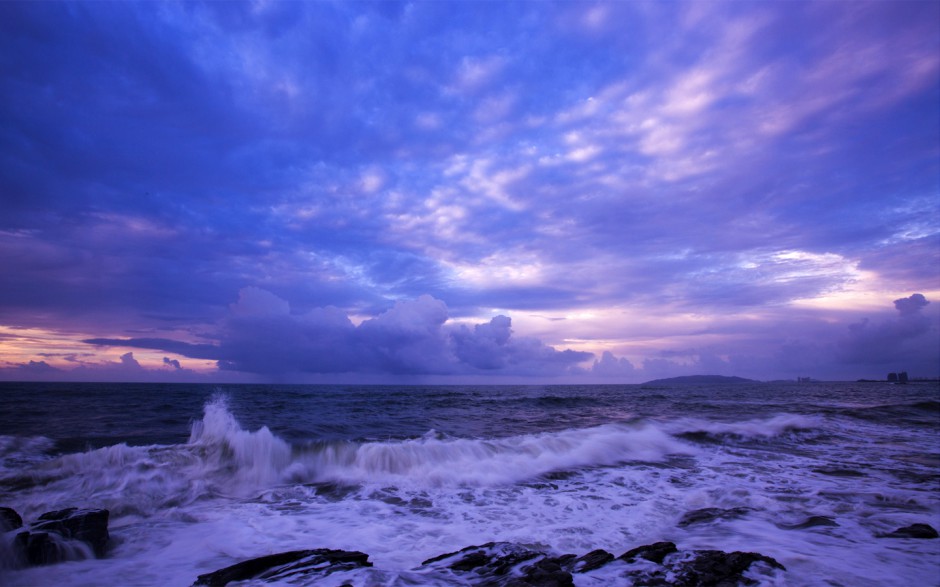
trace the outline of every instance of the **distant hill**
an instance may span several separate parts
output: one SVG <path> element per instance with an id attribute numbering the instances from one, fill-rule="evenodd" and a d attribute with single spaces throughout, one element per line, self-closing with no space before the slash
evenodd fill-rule
<path id="1" fill-rule="evenodd" d="M 692 375 L 653 380 L 645 382 L 643 385 L 725 385 L 733 384 L 755 383 L 755 380 L 732 376 L 708 375 Z"/>

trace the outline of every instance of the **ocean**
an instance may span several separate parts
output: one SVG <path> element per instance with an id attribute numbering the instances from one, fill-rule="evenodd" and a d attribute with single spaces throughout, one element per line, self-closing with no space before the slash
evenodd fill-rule
<path id="1" fill-rule="evenodd" d="M 0 383 L 0 506 L 14 508 L 27 522 L 48 511 L 72 507 L 109 509 L 111 539 L 107 555 L 14 570 L 9 555 L 14 532 L 0 533 L 0 584 L 7 586 L 188 586 L 200 575 L 256 556 L 301 549 L 330 548 L 365 552 L 375 566 L 298 584 L 375 586 L 463 583 L 417 573 L 422 560 L 495 540 L 522 544 L 559 554 L 604 549 L 616 555 L 640 545 L 669 540 L 682 549 L 760 552 L 787 568 L 755 579 L 763 585 L 905 586 L 940 585 L 940 539 L 878 537 L 918 522 L 940 528 L 940 387 L 936 382 L 898 385 L 875 383 L 782 382 L 728 385 L 438 386 L 101 384 Z M 611 565 L 606 575 L 574 575 L 575 585 L 630 584 Z M 684 516 L 707 507 L 736 514 L 691 523 Z"/>

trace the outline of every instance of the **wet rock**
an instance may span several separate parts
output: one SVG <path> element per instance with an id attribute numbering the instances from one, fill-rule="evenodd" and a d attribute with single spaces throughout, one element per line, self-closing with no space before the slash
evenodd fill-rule
<path id="1" fill-rule="evenodd" d="M 938 538 L 938 531 L 929 525 L 921 523 L 917 523 L 912 525 L 898 529 L 890 533 L 880 534 L 876 537 L 883 538 L 905 538 L 928 539 Z"/>
<path id="2" fill-rule="evenodd" d="M 22 519 L 18 513 L 11 508 L 5 507 L 0 507 L 0 532 L 5 532 L 15 530 L 20 528 L 24 525 Z"/>
<path id="3" fill-rule="evenodd" d="M 563 567 L 575 564 L 573 555 L 550 557 L 544 552 L 532 550 L 524 546 L 505 542 L 491 542 L 483 545 L 467 547 L 459 551 L 438 556 L 422 562 L 422 570 L 447 569 L 474 585 L 493 587 L 568 587 L 574 585 L 572 575 Z"/>
<path id="4" fill-rule="evenodd" d="M 47 532 L 22 532 L 16 536 L 17 543 L 25 554 L 26 562 L 30 565 L 35 566 L 51 564 L 57 563 L 66 560 L 66 554 L 56 541 Z"/>
<path id="5" fill-rule="evenodd" d="M 738 507 L 726 509 L 713 507 L 690 511 L 683 515 L 677 525 L 680 527 L 686 527 L 694 524 L 710 522 L 717 520 L 724 520 L 741 518 L 749 512 L 748 508 Z"/>
<path id="6" fill-rule="evenodd" d="M 109 510 L 71 508 L 42 514 L 37 521 L 28 527 L 24 527 L 18 514 L 10 508 L 0 508 L 0 524 L 5 525 L 9 531 L 23 529 L 15 535 L 9 543 L 9 551 L 5 557 L 10 559 L 6 564 L 15 568 L 27 566 L 47 565 L 72 560 L 80 560 L 104 555 L 109 538 L 108 526 Z"/>
<path id="7" fill-rule="evenodd" d="M 777 524 L 778 527 L 782 529 L 791 530 L 805 529 L 813 527 L 826 526 L 835 527 L 840 525 L 832 518 L 825 516 L 814 516 L 809 517 L 802 522 L 795 524 Z"/>
<path id="8" fill-rule="evenodd" d="M 863 477 L 867 474 L 859 470 L 835 467 L 818 467 L 812 469 L 813 472 L 825 475 L 837 477 Z"/>
<path id="9" fill-rule="evenodd" d="M 305 580 L 313 581 L 335 572 L 346 571 L 373 566 L 368 560 L 368 555 L 357 551 L 349 551 L 325 549 L 312 549 L 286 552 L 255 558 L 209 573 L 198 576 L 193 586 L 223 587 L 231 582 L 255 579 L 270 581 L 280 581 L 299 575 L 303 576 Z"/>
<path id="10" fill-rule="evenodd" d="M 10 559 L 6 565 L 12 568 L 19 568 L 53 564 L 66 561 L 72 561 L 93 558 L 94 554 L 89 544 L 80 541 L 70 540 L 52 532 L 33 532 L 23 531 L 16 534 L 10 544 Z"/>
<path id="11" fill-rule="evenodd" d="M 703 586 L 726 587 L 735 587 L 742 584 L 747 585 L 752 585 L 758 582 L 743 576 L 755 562 L 762 562 L 772 568 L 786 570 L 783 566 L 774 559 L 757 553 L 741 552 L 737 551 L 729 553 L 716 550 L 694 551 L 694 558 L 676 564 L 672 570 L 675 578 L 670 584 L 679 587 L 699 587 Z"/>
<path id="12" fill-rule="evenodd" d="M 641 546 L 627 551 L 618 558 L 627 562 L 631 562 L 639 558 L 659 564 L 662 564 L 665 557 L 677 551 L 676 545 L 671 542 L 658 542 L 653 544 Z"/>
<path id="13" fill-rule="evenodd" d="M 506 583 L 506 587 L 522 587 L 526 586 L 539 587 L 574 587 L 572 576 L 570 573 L 564 570 L 556 559 L 548 558 L 544 558 L 523 569 L 524 575 L 518 579 L 514 579 Z"/>
<path id="14" fill-rule="evenodd" d="M 100 557 L 104 555 L 110 537 L 108 530 L 109 511 L 105 509 L 85 509 L 70 508 L 42 514 L 36 523 L 31 526 L 30 533 L 41 532 L 53 532 L 67 539 L 76 540 L 90 544 L 96 556 Z"/>
<path id="15" fill-rule="evenodd" d="M 631 549 L 616 559 L 608 551 L 596 550 L 580 556 L 569 554 L 554 556 L 526 545 L 504 542 L 492 542 L 441 555 L 427 560 L 408 573 L 407 584 L 458 584 L 479 587 L 574 587 L 573 572 L 592 583 L 673 587 L 726 587 L 756 584 L 755 580 L 743 575 L 748 572 L 771 573 L 775 569 L 786 570 L 775 560 L 759 553 L 739 552 L 724 552 L 716 550 L 679 551 L 673 542 L 660 542 Z M 286 552 L 248 560 L 217 571 L 199 576 L 193 586 L 223 586 L 236 581 L 279 582 L 286 584 L 317 584 L 332 573 L 370 567 L 368 556 L 360 552 L 321 549 Z M 592 577 L 592 573 L 610 564 L 609 568 Z"/>
<path id="16" fill-rule="evenodd" d="M 575 573 L 585 573 L 596 569 L 612 561 L 615 557 L 610 553 L 602 549 L 598 549 L 575 559 L 571 565 Z"/>
<path id="17" fill-rule="evenodd" d="M 25 567 L 29 565 L 26 554 L 28 537 L 28 532 L 20 532 L 4 543 L 3 541 L 5 537 L 0 537 L 0 571 L 7 569 L 17 569 Z"/>

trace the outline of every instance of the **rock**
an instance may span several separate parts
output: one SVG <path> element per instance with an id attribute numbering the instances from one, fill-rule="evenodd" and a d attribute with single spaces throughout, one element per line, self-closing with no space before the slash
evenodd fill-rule
<path id="1" fill-rule="evenodd" d="M 34 566 L 58 563 L 66 560 L 65 554 L 56 541 L 47 532 L 21 532 L 16 538 L 18 543 L 22 548 L 25 553 L 25 557 L 28 564 Z"/>
<path id="2" fill-rule="evenodd" d="M 107 526 L 109 514 L 108 510 L 69 508 L 44 514 L 26 530 L 18 532 L 10 543 L 10 563 L 14 568 L 52 564 L 69 560 L 80 560 L 97 556 L 103 556 L 109 539 Z M 23 528 L 22 520 L 16 512 L 9 508 L 0 508 L 0 523 L 9 531 Z"/>
<path id="3" fill-rule="evenodd" d="M 753 563 L 762 562 L 773 568 L 785 570 L 783 566 L 772 558 L 757 553 L 741 552 L 734 552 L 728 553 L 716 550 L 694 551 L 695 555 L 692 559 L 675 565 L 673 572 L 675 579 L 673 584 L 679 587 L 698 587 L 702 586 L 725 587 L 735 587 L 740 584 L 751 585 L 757 582 L 743 576 Z"/>
<path id="4" fill-rule="evenodd" d="M 898 529 L 890 533 L 880 534 L 876 537 L 883 538 L 905 538 L 928 539 L 938 538 L 938 531 L 929 525 L 921 523 L 917 523 L 912 525 Z"/>
<path id="5" fill-rule="evenodd" d="M 446 554 L 423 561 L 422 568 L 445 568 L 459 575 L 470 575 L 461 578 L 471 584 L 492 587 L 574 587 L 572 576 L 563 566 L 576 565 L 574 556 L 549 557 L 545 552 L 532 550 L 524 546 L 505 542 L 493 542 L 482 545 L 468 547 L 456 552 Z"/>
<path id="6" fill-rule="evenodd" d="M 200 575 L 193 585 L 198 586 L 222 587 L 233 581 L 242 581 L 252 579 L 260 579 L 272 581 L 283 580 L 295 575 L 303 575 L 306 579 L 313 580 L 340 571 L 346 571 L 373 566 L 368 560 L 368 555 L 357 551 L 349 551 L 325 549 L 315 549 L 285 552 L 260 557 L 238 563 L 211 573 Z"/>
<path id="7" fill-rule="evenodd" d="M 5 507 L 0 507 L 0 532 L 5 532 L 15 530 L 20 528 L 24 525 L 22 519 L 16 511 L 11 508 Z"/>
<path id="8" fill-rule="evenodd" d="M 105 509 L 86 509 L 68 508 L 68 509 L 44 513 L 39 517 L 39 521 L 31 526 L 30 530 L 31 534 L 37 531 L 46 532 L 53 532 L 65 538 L 85 542 L 91 546 L 96 556 L 100 557 L 104 555 L 109 538 L 108 527 L 109 511 Z"/>
<path id="9" fill-rule="evenodd" d="M 7 543 L 8 547 L 4 549 L 4 544 L 0 542 L 0 572 L 4 569 L 18 569 L 28 566 L 27 553 L 28 532 L 19 532 Z"/>
<path id="10" fill-rule="evenodd" d="M 808 528 L 822 526 L 840 526 L 832 518 L 825 516 L 814 516 L 809 517 L 801 523 L 795 524 L 777 524 L 778 528 L 789 530 L 805 529 Z"/>
<path id="11" fill-rule="evenodd" d="M 676 545 L 671 542 L 658 542 L 653 544 L 637 547 L 626 552 L 618 558 L 627 562 L 631 562 L 637 558 L 641 558 L 661 565 L 666 556 L 677 551 Z"/>
<path id="12" fill-rule="evenodd" d="M 721 519 L 734 519 L 742 517 L 747 514 L 749 508 L 739 507 L 727 509 L 713 507 L 695 510 L 684 514 L 677 525 L 680 527 L 685 527 L 693 524 L 709 522 Z"/>
<path id="13" fill-rule="evenodd" d="M 615 557 L 610 553 L 601 549 L 597 549 L 574 560 L 572 566 L 574 572 L 581 573 L 585 573 L 596 569 L 612 561 Z"/>
<path id="14" fill-rule="evenodd" d="M 825 475 L 839 477 L 862 477 L 866 476 L 866 473 L 853 469 L 834 467 L 819 467 L 811 469 L 813 472 Z"/>

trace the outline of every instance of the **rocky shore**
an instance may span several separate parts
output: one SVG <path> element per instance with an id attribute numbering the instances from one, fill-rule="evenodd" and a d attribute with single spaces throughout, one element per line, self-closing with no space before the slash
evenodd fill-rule
<path id="1" fill-rule="evenodd" d="M 68 560 L 78 560 L 104 556 L 110 539 L 108 529 L 109 511 L 105 509 L 84 509 L 72 508 L 44 513 L 32 524 L 25 526 L 20 515 L 11 508 L 0 507 L 0 532 L 3 536 L 3 541 L 0 545 L 0 568 L 18 568 L 58 563 Z"/>
<path id="2" fill-rule="evenodd" d="M 618 555 L 600 549 L 583 554 L 554 554 L 529 545 L 507 542 L 490 542 L 439 555 L 402 574 L 410 584 L 454 584 L 493 587 L 563 587 L 575 585 L 577 576 L 591 576 L 592 584 L 611 583 L 630 585 L 689 587 L 752 585 L 786 571 L 783 565 L 771 557 L 755 552 L 708 550 L 682 550 L 672 542 L 659 542 L 633 548 Z M 12 569 L 107 556 L 110 537 L 108 530 L 109 510 L 69 508 L 42 514 L 28 526 L 12 508 L 0 507 L 0 569 Z M 222 587 L 236 581 L 285 581 L 301 584 L 315 584 L 332 574 L 335 583 L 352 586 L 367 580 L 357 572 L 368 569 L 381 574 L 362 552 L 320 548 L 276 553 L 247 560 L 197 577 L 192 586 Z M 926 524 L 913 524 L 876 538 L 917 539 L 938 538 L 937 530 Z M 679 522 L 680 526 L 741 515 L 739 511 L 710 508 L 690 512 Z M 807 519 L 806 525 L 834 525 L 832 519 L 818 517 Z"/>

